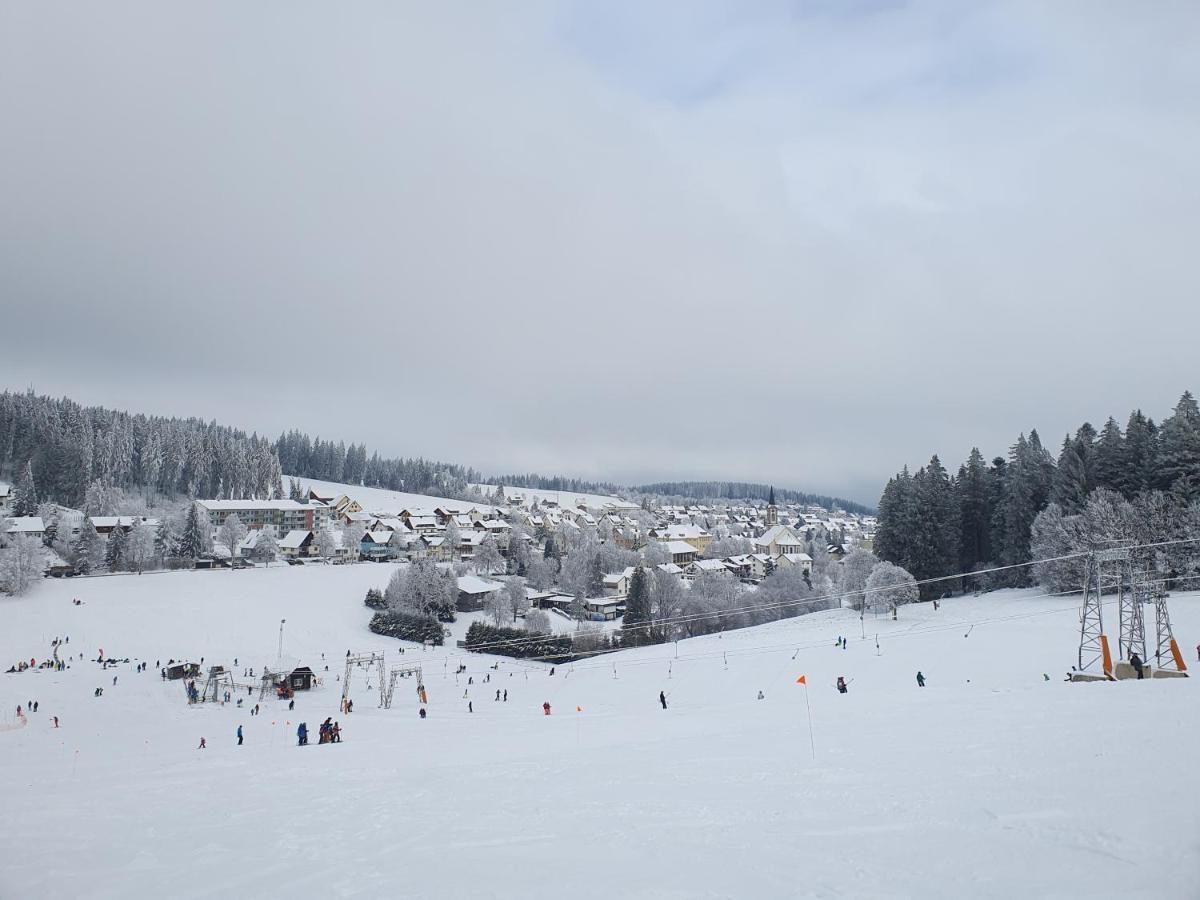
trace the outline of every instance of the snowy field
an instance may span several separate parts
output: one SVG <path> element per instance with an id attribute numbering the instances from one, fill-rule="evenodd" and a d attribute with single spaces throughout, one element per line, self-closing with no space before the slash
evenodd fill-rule
<path id="1" fill-rule="evenodd" d="M 609 503 L 628 505 L 628 502 L 614 496 L 572 492 L 543 490 L 528 488 L 504 486 L 505 496 L 519 495 L 529 502 L 536 500 L 540 502 L 552 501 L 563 508 L 577 508 L 580 503 L 589 508 L 598 509 Z M 482 490 L 485 495 L 489 496 L 495 491 L 496 485 L 490 484 L 476 484 L 472 485 Z"/>
<path id="2" fill-rule="evenodd" d="M 297 478 L 306 494 L 309 489 L 316 490 L 319 495 L 337 498 L 344 494 L 358 501 L 366 512 L 381 515 L 394 515 L 405 509 L 422 511 L 430 513 L 436 508 L 444 505 L 459 508 L 473 506 L 483 512 L 493 511 L 490 505 L 425 495 L 393 491 L 385 489 L 316 480 L 304 477 Z M 284 474 L 285 487 L 292 477 Z"/>
<path id="3" fill-rule="evenodd" d="M 24 599 L 0 599 L 0 665 L 49 654 L 52 638 L 70 635 L 71 669 L 0 675 L 0 898 L 586 897 L 1122 897 L 1200 897 L 1200 708 L 1197 679 L 1076 685 L 1060 680 L 1075 655 L 1076 601 L 1010 592 L 903 609 L 899 622 L 869 619 L 864 640 L 855 614 L 840 610 L 557 668 L 509 661 L 409 645 L 402 661 L 424 665 L 430 718 L 420 721 L 412 685 L 401 682 L 394 709 L 383 711 L 360 674 L 353 683 L 354 714 L 338 715 L 340 661 L 347 650 L 386 649 L 395 663 L 401 644 L 366 632 L 365 589 L 384 584 L 393 567 L 365 565 L 103 577 L 46 582 Z M 319 670 L 326 684 L 298 698 L 294 713 L 272 699 L 258 718 L 232 705 L 187 707 L 181 684 L 161 682 L 154 661 L 187 656 L 260 668 L 276 656 L 280 619 L 285 617 L 284 652 Z M 1200 641 L 1200 596 L 1176 594 L 1172 611 L 1183 647 Z M 316 725 L 328 715 L 342 722 L 344 744 L 316 745 Z M 100 649 L 132 660 L 104 673 L 94 659 Z M 314 744 L 298 749 L 293 732 L 301 719 L 312 728 Z M 14 708 L 34 698 L 41 708 L 15 728 Z M 852 680 L 846 696 L 832 688 L 839 674 Z M 811 737 L 800 673 L 809 681 Z"/>

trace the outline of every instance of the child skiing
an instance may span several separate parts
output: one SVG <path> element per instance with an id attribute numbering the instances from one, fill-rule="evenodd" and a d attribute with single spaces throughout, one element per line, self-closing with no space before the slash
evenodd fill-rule
<path id="1" fill-rule="evenodd" d="M 918 671 L 916 675 L 916 680 L 919 687 L 923 688 L 925 685 L 925 677 L 921 671 Z"/>

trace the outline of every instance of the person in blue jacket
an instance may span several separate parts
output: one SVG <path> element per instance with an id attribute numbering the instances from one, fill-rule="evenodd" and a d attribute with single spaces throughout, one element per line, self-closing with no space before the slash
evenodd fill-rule
<path id="1" fill-rule="evenodd" d="M 237 743 L 239 746 L 243 744 L 243 732 L 242 725 L 239 724 L 236 731 Z"/>
<path id="2" fill-rule="evenodd" d="M 307 744 L 308 740 L 307 725 L 303 721 L 299 725 L 297 732 L 298 738 L 298 745 L 303 746 Z"/>

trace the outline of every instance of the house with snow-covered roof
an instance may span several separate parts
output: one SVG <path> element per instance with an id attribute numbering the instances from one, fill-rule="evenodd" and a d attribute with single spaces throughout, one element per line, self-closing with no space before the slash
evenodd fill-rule
<path id="1" fill-rule="evenodd" d="M 40 538 L 44 537 L 46 528 L 42 518 L 38 516 L 26 516 L 22 517 L 12 517 L 4 520 L 3 532 L 10 537 L 24 536 Z"/>
<path id="2" fill-rule="evenodd" d="M 785 525 L 774 525 L 753 541 L 755 551 L 767 554 L 773 558 L 784 554 L 801 553 L 803 546 L 803 541 L 791 528 Z"/>
<path id="3" fill-rule="evenodd" d="M 502 584 L 472 575 L 458 576 L 457 583 L 458 591 L 457 608 L 462 612 L 481 610 L 488 597 L 506 587 Z"/>
<path id="4" fill-rule="evenodd" d="M 686 567 L 696 560 L 698 553 L 697 549 L 691 544 L 684 541 L 669 541 L 665 543 L 666 550 L 671 557 L 672 563 L 686 569 Z"/>
<path id="5" fill-rule="evenodd" d="M 278 542 L 278 546 L 281 556 L 290 559 L 302 558 L 311 556 L 317 551 L 313 531 L 304 529 L 296 529 L 288 532 Z"/>

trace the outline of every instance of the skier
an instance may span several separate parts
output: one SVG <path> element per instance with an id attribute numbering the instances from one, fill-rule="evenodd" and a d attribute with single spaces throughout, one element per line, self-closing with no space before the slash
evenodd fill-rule
<path id="1" fill-rule="evenodd" d="M 1134 668 L 1137 673 L 1137 677 L 1140 681 L 1144 677 L 1143 662 L 1140 657 L 1136 652 L 1132 652 L 1130 658 L 1130 665 Z"/>
<path id="2" fill-rule="evenodd" d="M 301 722 L 298 727 L 297 732 L 299 746 L 305 746 L 308 742 L 307 723 Z"/>
<path id="3" fill-rule="evenodd" d="M 757 700 L 761 700 L 765 699 L 765 695 L 764 694 L 760 689 L 757 696 Z"/>
<path id="4" fill-rule="evenodd" d="M 919 687 L 923 688 L 925 685 L 925 677 L 921 671 L 918 671 L 916 675 L 916 679 Z"/>
<path id="5" fill-rule="evenodd" d="M 240 747 L 243 743 L 243 730 L 242 725 L 239 724 L 236 731 L 237 743 Z"/>
<path id="6" fill-rule="evenodd" d="M 419 710 L 419 716 L 423 721 L 427 715 L 425 707 L 421 707 Z"/>
<path id="7" fill-rule="evenodd" d="M 113 685 L 115 686 L 117 684 L 118 676 L 114 676 L 113 679 Z"/>
<path id="8" fill-rule="evenodd" d="M 332 728 L 332 742 L 337 743 L 341 743 L 340 736 L 340 724 L 335 721 Z"/>
<path id="9" fill-rule="evenodd" d="M 836 685 L 838 692 L 844 694 L 848 693 L 848 686 L 844 676 L 838 676 Z"/>
<path id="10" fill-rule="evenodd" d="M 508 691 L 505 689 L 503 692 L 503 701 L 501 702 L 507 702 L 507 697 Z"/>
<path id="11" fill-rule="evenodd" d="M 53 716 L 52 719 L 53 717 L 54 728 L 58 728 L 59 726 L 59 721 L 57 716 Z"/>
<path id="12" fill-rule="evenodd" d="M 294 699 L 293 699 L 289 701 L 289 705 L 288 707 L 289 711 L 295 710 L 294 709 Z"/>
<path id="13" fill-rule="evenodd" d="M 469 700 L 468 705 L 468 709 L 469 713 L 473 713 L 473 702 Z"/>
<path id="14" fill-rule="evenodd" d="M 206 749 L 206 741 L 203 735 L 200 739 L 200 741 L 198 749 Z"/>
<path id="15" fill-rule="evenodd" d="M 498 688 L 496 692 L 495 698 L 494 698 L 496 702 L 500 701 L 501 696 L 501 692 Z"/>
<path id="16" fill-rule="evenodd" d="M 666 710 L 667 708 L 667 702 L 665 692 L 661 691 L 660 690 L 659 701 L 663 709 Z"/>
<path id="17" fill-rule="evenodd" d="M 544 715 L 548 716 L 551 715 L 551 706 L 547 700 L 543 704 Z"/>

